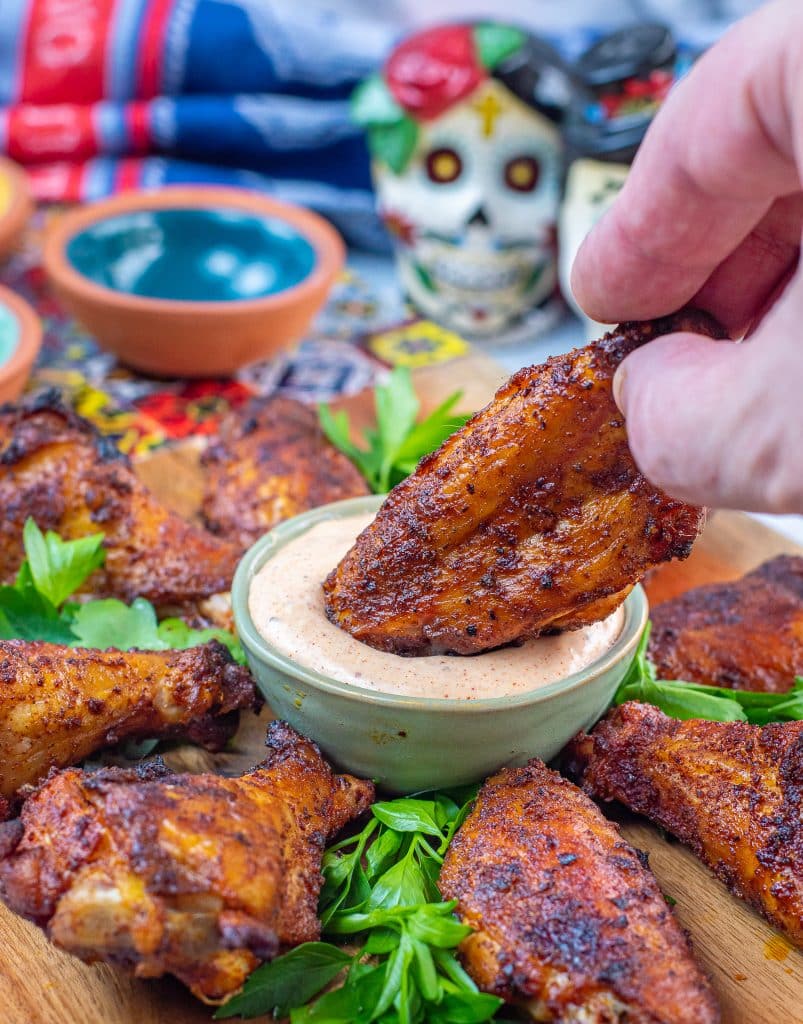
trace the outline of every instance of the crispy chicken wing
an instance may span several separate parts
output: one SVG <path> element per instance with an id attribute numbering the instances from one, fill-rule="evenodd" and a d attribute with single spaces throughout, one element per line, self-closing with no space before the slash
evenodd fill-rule
<path id="1" fill-rule="evenodd" d="M 775 557 L 737 581 L 700 586 L 657 606 L 651 611 L 652 627 L 648 652 L 662 679 L 678 679 L 722 687 L 770 692 L 785 692 L 791 688 L 796 674 L 803 674 L 803 557 L 787 556 Z"/>
<path id="2" fill-rule="evenodd" d="M 207 473 L 202 515 L 209 530 L 244 550 L 280 522 L 307 510 L 335 501 L 369 493 L 366 482 L 354 465 L 325 438 L 314 410 L 298 401 L 282 397 L 252 402 L 245 411 L 233 414 L 224 422 L 218 438 L 201 457 Z"/>
<path id="3" fill-rule="evenodd" d="M 572 767 L 588 793 L 602 800 L 616 800 L 642 814 L 685 842 L 735 894 L 748 902 L 797 945 L 803 948 L 803 722 L 774 723 L 761 728 L 744 722 L 676 721 L 650 705 L 629 703 L 612 710 L 588 737 L 581 734 L 571 745 Z"/>
<path id="4" fill-rule="evenodd" d="M 53 775 L 25 802 L 20 819 L 0 825 L 0 894 L 11 909 L 40 925 L 55 944 L 89 962 L 104 961 L 129 968 L 140 978 L 175 974 L 201 999 L 219 1002 L 235 992 L 259 962 L 273 957 L 281 948 L 316 939 L 321 931 L 316 915 L 325 840 L 369 806 L 373 796 L 372 784 L 332 773 L 315 746 L 282 723 L 272 723 L 268 733 L 269 757 L 241 778 L 172 774 L 157 762 L 134 769 L 105 769 L 93 774 L 71 769 Z"/>
<path id="5" fill-rule="evenodd" d="M 467 655 L 560 628 L 571 629 L 594 622 L 612 609 L 652 564 L 687 555 L 702 523 L 702 510 L 674 500 L 652 487 L 638 471 L 628 447 L 625 425 L 612 397 L 611 382 L 616 368 L 629 352 L 657 335 L 680 329 L 721 336 L 715 324 L 703 314 L 690 312 L 643 324 L 626 324 L 591 345 L 516 373 L 490 403 L 390 493 L 375 519 L 324 583 L 328 618 L 368 645 L 399 654 L 422 655 L 448 651 Z"/>
<path id="6" fill-rule="evenodd" d="M 237 729 L 238 709 L 259 706 L 251 673 L 234 663 L 225 647 L 215 641 L 191 649 L 160 652 L 81 649 L 40 642 L 0 641 L 0 817 L 6 816 L 15 795 L 24 785 L 39 782 L 51 769 L 75 764 L 99 749 L 129 738 L 183 736 L 214 750 L 220 750 Z"/>
<path id="7" fill-rule="evenodd" d="M 114 596 L 129 601 L 141 595 L 160 607 L 190 606 L 210 596 L 228 590 L 239 555 L 236 548 L 216 538 L 162 506 L 138 480 L 126 458 L 109 438 L 99 435 L 91 425 L 59 404 L 56 394 L 48 392 L 25 404 L 0 408 L 0 557 L 0 581 L 11 582 L 23 558 L 22 529 L 28 515 L 43 529 L 52 529 L 68 540 L 102 531 L 105 535 L 106 565 L 94 574 L 88 584 L 95 596 Z"/>
<path id="8" fill-rule="evenodd" d="M 692 958 L 687 942 L 646 865 L 590 800 L 566 780 L 534 759 L 526 767 L 504 769 L 485 783 L 474 808 L 449 848 L 438 884 L 445 898 L 458 900 L 457 914 L 475 929 L 460 947 L 467 969 L 481 988 L 525 1008 L 534 1020 L 583 1024 L 709 1024 L 720 1018 L 710 986 Z"/>

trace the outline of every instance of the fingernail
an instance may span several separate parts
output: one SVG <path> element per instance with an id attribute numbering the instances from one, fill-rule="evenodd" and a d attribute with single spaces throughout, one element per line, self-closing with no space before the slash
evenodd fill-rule
<path id="1" fill-rule="evenodd" d="M 620 365 L 615 373 L 612 384 L 613 397 L 617 406 L 622 413 L 625 413 L 624 404 L 625 398 L 624 391 L 626 382 L 627 370 L 625 365 Z"/>

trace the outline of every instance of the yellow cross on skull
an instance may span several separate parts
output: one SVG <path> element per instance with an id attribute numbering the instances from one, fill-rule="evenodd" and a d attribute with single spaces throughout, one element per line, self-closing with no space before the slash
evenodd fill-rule
<path id="1" fill-rule="evenodd" d="M 505 106 L 497 97 L 494 92 L 489 90 L 471 104 L 474 111 L 480 116 L 482 135 L 487 138 L 492 136 L 498 116 L 505 110 Z"/>

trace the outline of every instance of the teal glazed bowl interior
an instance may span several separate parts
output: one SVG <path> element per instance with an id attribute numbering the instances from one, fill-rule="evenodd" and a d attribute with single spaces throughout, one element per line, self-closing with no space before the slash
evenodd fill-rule
<path id="1" fill-rule="evenodd" d="M 390 792 L 408 792 L 456 786 L 482 779 L 504 765 L 522 764 L 532 756 L 551 760 L 574 734 L 592 725 L 605 711 L 632 660 L 649 613 L 644 589 L 637 585 L 624 603 L 624 627 L 610 650 L 585 669 L 533 691 L 487 699 L 455 699 L 407 697 L 364 689 L 330 678 L 287 658 L 260 635 L 249 613 L 249 592 L 253 578 L 280 548 L 321 521 L 375 512 L 383 497 L 367 496 L 334 503 L 305 513 L 283 523 L 253 545 L 240 562 L 231 590 L 236 627 L 253 673 L 274 714 L 317 742 L 326 756 L 338 766 L 361 777 L 371 778 Z"/>
<path id="2" fill-rule="evenodd" d="M 42 337 L 41 323 L 32 308 L 22 298 L 6 288 L 0 286 L 0 404 L 17 400 L 23 391 L 40 348 Z"/>
<path id="3" fill-rule="evenodd" d="M 220 206 L 216 208 L 171 208 L 129 211 L 90 224 L 70 239 L 65 250 L 68 260 L 78 272 L 99 285 L 123 293 L 147 298 L 191 302 L 222 302 L 263 298 L 296 286 L 310 275 L 316 260 L 315 250 L 308 240 L 290 224 L 278 218 Z"/>
<path id="4" fill-rule="evenodd" d="M 0 305 L 0 366 L 9 362 L 18 348 L 21 331 L 18 319 L 11 309 L 4 305 Z"/>

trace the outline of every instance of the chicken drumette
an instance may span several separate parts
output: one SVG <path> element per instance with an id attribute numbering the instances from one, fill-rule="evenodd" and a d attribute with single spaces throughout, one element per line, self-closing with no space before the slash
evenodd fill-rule
<path id="1" fill-rule="evenodd" d="M 81 649 L 40 642 L 13 640 L 0 642 L 0 818 L 7 816 L 17 792 L 24 786 L 38 782 L 51 769 L 75 764 L 99 749 L 128 738 L 184 736 L 213 750 L 221 749 L 237 729 L 238 709 L 259 704 L 250 672 L 234 663 L 225 648 L 215 641 L 185 650 L 160 652 Z"/>
<path id="2" fill-rule="evenodd" d="M 737 581 L 700 586 L 656 606 L 651 612 L 652 628 L 648 652 L 661 678 L 685 680 L 715 686 L 769 692 L 785 692 L 791 688 L 796 675 L 803 674 L 803 557 L 784 555 L 770 560 Z"/>
<path id="3" fill-rule="evenodd" d="M 328 618 L 366 644 L 399 654 L 422 655 L 446 651 L 471 654 L 553 630 L 576 628 L 598 620 L 613 610 L 651 565 L 688 554 L 702 524 L 702 510 L 676 501 L 657 490 L 640 474 L 629 451 L 624 421 L 614 402 L 611 383 L 616 368 L 630 351 L 660 334 L 683 329 L 721 338 L 720 329 L 704 314 L 690 312 L 643 324 L 626 324 L 587 347 L 516 373 L 490 403 L 390 493 L 375 519 L 324 584 Z"/>
<path id="4" fill-rule="evenodd" d="M 803 721 L 776 723 L 761 727 L 742 722 L 674 721 L 652 705 L 629 702 L 609 712 L 588 737 L 581 734 L 570 747 L 570 766 L 588 793 L 601 800 L 616 800 L 649 818 L 688 845 L 735 894 L 748 902 L 803 949 Z"/>
<path id="5" fill-rule="evenodd" d="M 51 529 L 67 540 L 100 532 L 105 535 L 106 565 L 91 576 L 86 589 L 96 596 L 113 596 L 129 601 L 142 596 L 160 608 L 180 608 L 193 612 L 204 599 L 228 590 L 239 555 L 238 549 L 194 526 L 160 504 L 135 475 L 128 460 L 109 438 L 99 435 L 91 425 L 61 405 L 55 393 L 48 392 L 21 405 L 0 408 L 0 575 L 0 581 L 11 583 L 23 559 L 22 532 L 25 521 L 30 515 L 43 530 Z"/>
<path id="6" fill-rule="evenodd" d="M 369 493 L 364 478 L 350 461 L 328 441 L 320 428 L 315 410 L 297 401 L 282 397 L 273 397 L 267 400 L 256 400 L 244 410 L 231 414 L 223 423 L 219 437 L 201 457 L 206 473 L 203 514 L 208 529 L 244 550 L 280 522 L 304 511 L 335 501 Z"/>
<path id="7" fill-rule="evenodd" d="M 684 935 L 644 862 L 582 792 L 535 759 L 525 767 L 504 769 L 485 783 L 474 808 L 450 846 L 438 884 L 445 898 L 458 900 L 457 914 L 476 930 L 464 940 L 461 949 L 466 968 L 480 987 L 524 1008 L 532 1019 L 570 1024 L 711 1024 L 720 1018 L 709 984 L 694 962 Z"/>
<path id="8" fill-rule="evenodd" d="M 53 775 L 25 802 L 20 819 L 0 825 L 0 894 L 11 909 L 40 925 L 55 944 L 89 962 L 104 961 L 131 969 L 139 977 L 177 976 L 202 1000 L 221 1001 L 236 991 L 259 961 L 271 959 L 280 949 L 318 938 L 321 929 L 315 912 L 321 883 L 321 858 L 326 840 L 369 806 L 373 796 L 372 784 L 332 772 L 316 747 L 282 723 L 272 723 L 268 733 L 269 757 L 241 778 L 172 774 L 157 762 L 132 769 L 111 768 L 88 774 L 72 768 Z"/>

